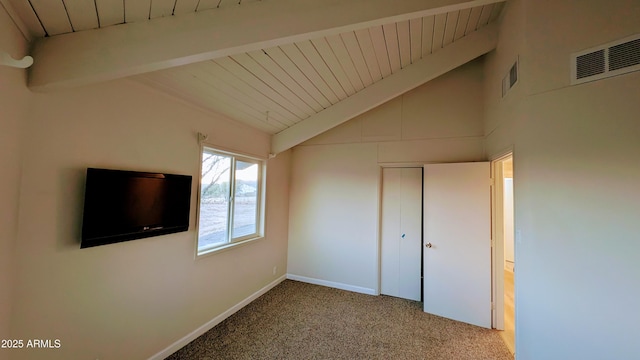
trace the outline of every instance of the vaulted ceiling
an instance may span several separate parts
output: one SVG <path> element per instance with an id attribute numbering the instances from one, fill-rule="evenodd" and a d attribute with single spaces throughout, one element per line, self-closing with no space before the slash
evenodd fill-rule
<path id="1" fill-rule="evenodd" d="M 125 77 L 129 77 L 208 110 L 214 111 L 273 135 L 272 152 L 280 152 L 327 130 L 494 49 L 497 42 L 497 27 L 492 24 L 500 15 L 505 0 L 178 0 L 0 0 L 25 36 L 33 42 L 32 53 L 34 64 L 30 70 L 29 85 L 34 91 L 47 91 Z"/>

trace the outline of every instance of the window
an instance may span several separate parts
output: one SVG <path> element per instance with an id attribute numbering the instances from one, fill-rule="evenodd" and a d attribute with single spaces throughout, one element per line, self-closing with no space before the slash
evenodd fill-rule
<path id="1" fill-rule="evenodd" d="M 263 236 L 263 183 L 264 163 L 260 160 L 220 151 L 204 146 L 202 151 L 198 222 L 198 237 L 197 254 L 200 255 L 258 238 Z"/>

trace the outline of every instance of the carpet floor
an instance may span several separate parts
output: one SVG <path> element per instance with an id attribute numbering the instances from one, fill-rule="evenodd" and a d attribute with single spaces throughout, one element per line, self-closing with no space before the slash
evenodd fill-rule
<path id="1" fill-rule="evenodd" d="M 172 360 L 185 359 L 396 359 L 514 360 L 497 331 L 482 328 L 427 314 L 422 311 L 422 303 L 388 296 L 373 296 L 288 280 L 287 279 L 166 359 Z"/>

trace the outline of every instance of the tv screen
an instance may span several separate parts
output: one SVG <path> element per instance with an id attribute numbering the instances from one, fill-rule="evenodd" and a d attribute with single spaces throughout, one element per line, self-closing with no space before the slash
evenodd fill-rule
<path id="1" fill-rule="evenodd" d="M 179 232 L 188 230 L 189 220 L 192 176 L 183 175 L 89 168 L 87 170 L 82 231 L 81 248 L 89 247 Z"/>

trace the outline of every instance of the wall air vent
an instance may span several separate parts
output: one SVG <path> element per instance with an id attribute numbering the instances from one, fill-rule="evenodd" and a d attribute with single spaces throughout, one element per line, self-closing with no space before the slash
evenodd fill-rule
<path id="1" fill-rule="evenodd" d="M 572 76 L 571 83 L 573 85 L 596 80 L 640 70 L 640 34 L 627 38 L 572 54 L 571 59 Z"/>
<path id="2" fill-rule="evenodd" d="M 518 66 L 519 68 L 518 60 L 516 60 L 516 61 L 512 66 L 509 71 L 505 76 L 502 81 L 502 97 L 505 97 L 509 90 L 517 83 L 518 79 Z"/>
<path id="3" fill-rule="evenodd" d="M 601 74 L 605 73 L 605 53 L 604 49 L 578 56 L 576 59 L 576 79 L 582 79 Z"/>
<path id="4" fill-rule="evenodd" d="M 614 71 L 625 68 L 640 65 L 640 38 L 623 43 L 609 48 L 609 70 Z"/>

